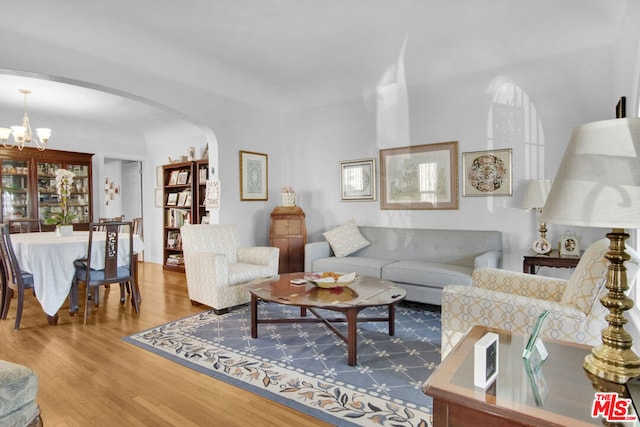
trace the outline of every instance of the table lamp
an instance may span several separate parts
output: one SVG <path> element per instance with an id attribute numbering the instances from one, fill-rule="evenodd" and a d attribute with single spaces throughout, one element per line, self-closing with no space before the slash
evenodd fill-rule
<path id="1" fill-rule="evenodd" d="M 524 209 L 534 209 L 541 213 L 549 193 L 551 186 L 551 180 L 545 180 L 533 180 L 529 181 L 521 207 Z M 541 254 L 545 254 L 551 252 L 551 246 L 546 239 L 547 228 L 545 222 L 540 222 L 540 229 L 539 227 L 540 238 L 533 243 L 533 248 L 536 253 Z"/>
<path id="2" fill-rule="evenodd" d="M 588 123 L 578 127 L 574 130 L 541 215 L 541 222 L 579 226 L 611 228 L 611 232 L 606 235 L 610 241 L 609 250 L 605 256 L 609 262 L 606 287 L 609 292 L 599 300 L 610 313 L 605 317 L 609 325 L 601 332 L 602 344 L 593 348 L 591 354 L 586 356 L 583 365 L 586 371 L 596 377 L 619 384 L 625 383 L 629 379 L 640 375 L 640 358 L 632 350 L 632 337 L 623 327 L 627 321 L 623 313 L 632 308 L 634 303 L 625 293 L 628 289 L 626 269 L 623 263 L 631 258 L 625 251 L 625 240 L 629 238 L 624 229 L 640 229 L 640 118 L 625 118 Z"/>

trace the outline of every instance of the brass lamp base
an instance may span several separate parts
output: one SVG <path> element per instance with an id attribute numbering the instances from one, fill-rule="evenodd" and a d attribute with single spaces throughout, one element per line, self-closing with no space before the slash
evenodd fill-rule
<path id="1" fill-rule="evenodd" d="M 596 377 L 619 384 L 625 384 L 629 379 L 640 376 L 640 358 L 632 350 L 632 336 L 623 328 L 627 320 L 624 316 L 624 312 L 632 308 L 634 303 L 625 293 L 628 289 L 626 269 L 623 263 L 631 258 L 625 251 L 625 241 L 630 236 L 620 229 L 615 229 L 607 235 L 610 241 L 609 251 L 605 256 L 610 262 L 606 286 L 609 292 L 600 300 L 602 304 L 610 313 L 605 317 L 609 324 L 601 333 L 603 344 L 593 348 L 592 353 L 586 356 L 583 367 L 588 372 Z"/>

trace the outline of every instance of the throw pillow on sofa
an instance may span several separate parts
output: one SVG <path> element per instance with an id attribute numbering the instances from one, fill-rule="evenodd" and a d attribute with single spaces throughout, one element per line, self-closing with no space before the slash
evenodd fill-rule
<path id="1" fill-rule="evenodd" d="M 351 221 L 324 233 L 323 235 L 330 245 L 336 257 L 344 257 L 349 255 L 371 244 L 365 239 L 357 228 L 355 221 Z"/>

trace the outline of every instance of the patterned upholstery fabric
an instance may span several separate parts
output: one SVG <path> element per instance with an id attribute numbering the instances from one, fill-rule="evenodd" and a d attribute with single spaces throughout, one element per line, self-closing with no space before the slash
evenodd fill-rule
<path id="1" fill-rule="evenodd" d="M 27 426 L 39 419 L 40 413 L 36 398 L 39 385 L 38 378 L 32 370 L 24 366 L 0 360 L 0 426 Z"/>
<path id="2" fill-rule="evenodd" d="M 593 345 L 601 343 L 601 331 L 606 325 L 605 316 L 608 311 L 598 301 L 607 291 L 605 287 L 609 262 L 604 256 L 608 252 L 609 239 L 602 239 L 592 244 L 585 252 L 569 280 L 557 279 L 503 270 L 484 268 L 473 271 L 472 287 L 453 285 L 445 286 L 443 293 L 442 316 L 442 355 L 443 359 L 473 325 L 482 325 L 515 332 L 525 335 L 530 334 L 536 319 L 543 310 L 551 312 L 543 326 L 542 337 Z M 632 258 L 625 263 L 629 284 L 637 277 L 640 263 L 640 254 L 628 247 L 626 251 Z"/>
<path id="3" fill-rule="evenodd" d="M 239 247 L 239 238 L 237 226 L 228 224 L 192 224 L 181 227 L 181 233 L 188 290 L 190 300 L 207 305 L 217 310 L 221 310 L 251 301 L 250 296 L 246 288 L 246 284 L 256 279 L 272 276 L 278 274 L 279 249 L 271 247 Z"/>

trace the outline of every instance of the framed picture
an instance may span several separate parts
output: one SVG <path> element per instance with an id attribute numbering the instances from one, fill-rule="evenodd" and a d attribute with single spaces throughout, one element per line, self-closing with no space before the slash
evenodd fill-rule
<path id="1" fill-rule="evenodd" d="M 209 216 L 202 216 L 201 219 L 201 224 L 208 224 L 210 223 L 210 219 Z"/>
<path id="2" fill-rule="evenodd" d="M 168 185 L 176 185 L 177 183 L 179 171 L 177 170 L 173 170 L 175 171 L 172 171 L 170 176 Z"/>
<path id="3" fill-rule="evenodd" d="M 169 193 L 167 199 L 167 205 L 169 206 L 173 206 L 177 205 L 178 199 L 178 193 Z"/>
<path id="4" fill-rule="evenodd" d="M 361 160 L 345 161 L 340 161 L 341 181 L 341 190 L 340 199 L 343 201 L 371 201 L 376 200 L 376 181 L 375 158 Z"/>
<path id="5" fill-rule="evenodd" d="M 512 196 L 512 149 L 503 149 L 498 150 L 467 152 L 462 154 L 463 170 L 463 196 Z"/>
<path id="6" fill-rule="evenodd" d="M 160 187 L 164 186 L 164 171 L 162 166 L 157 166 L 156 169 L 156 187 Z"/>
<path id="7" fill-rule="evenodd" d="M 457 141 L 439 143 L 386 149 L 380 150 L 381 190 L 381 209 L 447 209 L 451 210 L 458 209 L 458 184 Z"/>
<path id="8" fill-rule="evenodd" d="M 240 197 L 241 201 L 264 201 L 268 200 L 268 155 L 266 154 L 244 151 L 240 151 Z"/>
<path id="9" fill-rule="evenodd" d="M 579 257 L 580 255 L 579 239 L 577 235 L 573 234 L 562 234 L 560 241 L 560 256 L 569 257 Z"/>
<path id="10" fill-rule="evenodd" d="M 178 173 L 177 180 L 177 184 L 179 185 L 183 185 L 188 183 L 189 175 L 189 171 L 184 170 L 186 171 L 181 171 Z"/>
<path id="11" fill-rule="evenodd" d="M 155 207 L 161 208 L 162 206 L 163 208 L 163 203 L 164 197 L 163 188 L 155 188 Z"/>

